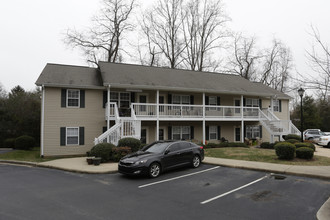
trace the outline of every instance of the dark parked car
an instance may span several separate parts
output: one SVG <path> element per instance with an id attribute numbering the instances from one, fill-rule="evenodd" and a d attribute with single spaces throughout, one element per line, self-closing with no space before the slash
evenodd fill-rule
<path id="1" fill-rule="evenodd" d="M 168 170 L 173 169 L 184 166 L 190 165 L 195 168 L 199 166 L 201 162 L 204 158 L 204 152 L 203 147 L 196 145 L 196 144 L 184 141 L 158 141 L 146 146 L 142 150 L 128 155 L 124 157 L 119 161 L 118 166 L 118 171 L 123 174 L 134 175 L 148 175 L 153 178 L 158 177 L 160 173 Z"/>

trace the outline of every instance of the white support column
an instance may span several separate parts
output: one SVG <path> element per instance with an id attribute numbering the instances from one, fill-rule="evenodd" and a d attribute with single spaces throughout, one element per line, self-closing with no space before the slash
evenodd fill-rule
<path id="1" fill-rule="evenodd" d="M 204 146 L 205 144 L 206 135 L 205 120 L 205 93 L 203 93 L 203 140 L 202 142 Z"/>
<path id="2" fill-rule="evenodd" d="M 41 150 L 40 155 L 43 159 L 44 155 L 44 110 L 45 102 L 44 104 L 45 100 L 45 88 L 43 84 L 42 87 L 42 95 L 41 99 L 42 97 L 41 106 L 41 135 L 40 142 Z"/>
<path id="3" fill-rule="evenodd" d="M 243 107 L 244 101 L 243 102 L 244 98 L 242 94 L 241 97 L 241 142 L 244 143 L 244 114 L 243 109 L 244 111 Z"/>
<path id="4" fill-rule="evenodd" d="M 156 97 L 156 112 L 157 116 L 156 127 L 156 141 L 159 141 L 159 90 L 157 90 Z"/>
<path id="5" fill-rule="evenodd" d="M 110 128 L 110 114 L 109 116 L 110 112 L 110 85 L 108 85 L 107 92 L 107 109 L 106 107 L 107 111 L 106 113 L 107 117 L 107 130 L 111 129 Z M 110 139 L 109 141 L 109 137 L 107 137 L 107 143 L 109 143 Z"/>
<path id="6" fill-rule="evenodd" d="M 241 142 L 244 143 L 244 120 L 242 120 L 241 123 Z"/>
<path id="7" fill-rule="evenodd" d="M 270 110 L 272 113 L 274 108 L 273 107 L 273 98 L 275 97 L 271 96 L 270 101 Z"/>

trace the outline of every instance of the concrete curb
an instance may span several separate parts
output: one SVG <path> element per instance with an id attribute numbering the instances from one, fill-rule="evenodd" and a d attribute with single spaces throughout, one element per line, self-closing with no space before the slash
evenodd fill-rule
<path id="1" fill-rule="evenodd" d="M 45 168 L 61 170 L 70 172 L 88 174 L 111 174 L 119 172 L 117 170 L 103 171 L 86 171 L 75 169 L 73 169 L 61 167 L 49 165 L 39 163 L 22 161 L 8 160 L 0 160 L 0 163 L 12 164 L 28 166 Z"/>
<path id="2" fill-rule="evenodd" d="M 317 213 L 317 219 L 320 220 L 329 220 L 330 218 L 330 197 L 322 206 Z"/>
<path id="3" fill-rule="evenodd" d="M 214 162 L 204 162 L 202 163 L 213 165 L 217 165 L 225 167 L 237 168 L 242 169 L 258 171 L 269 172 L 283 174 L 298 176 L 301 176 L 315 178 L 326 180 L 330 180 L 330 177 L 316 174 L 305 173 L 301 173 L 284 170 L 276 170 L 268 168 L 260 168 L 244 166 L 240 165 L 236 165 L 222 164 Z M 290 169 L 289 167 L 288 169 Z"/>

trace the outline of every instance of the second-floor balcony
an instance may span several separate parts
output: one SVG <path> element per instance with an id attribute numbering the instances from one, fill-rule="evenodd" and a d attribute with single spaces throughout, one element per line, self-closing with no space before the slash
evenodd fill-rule
<path id="1" fill-rule="evenodd" d="M 149 120 L 153 121 L 158 119 L 161 120 L 203 120 L 204 118 L 207 120 L 258 120 L 263 116 L 261 110 L 257 107 L 224 106 L 206 105 L 194 105 L 172 104 L 158 104 L 158 110 L 157 108 L 157 104 L 153 103 L 132 103 L 130 109 L 118 109 L 118 111 L 116 109 L 117 105 L 114 103 L 110 103 L 110 110 L 105 111 L 109 114 L 110 118 L 116 118 L 116 111 L 119 116 L 135 117 L 141 120 Z"/>

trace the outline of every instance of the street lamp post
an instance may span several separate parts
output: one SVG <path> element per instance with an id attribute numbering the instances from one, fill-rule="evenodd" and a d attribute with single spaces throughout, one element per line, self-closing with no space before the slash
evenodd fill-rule
<path id="1" fill-rule="evenodd" d="M 302 88 L 301 87 L 298 91 L 298 93 L 301 98 L 301 142 L 303 142 L 303 108 L 302 106 L 303 102 L 303 97 L 305 90 Z"/>

